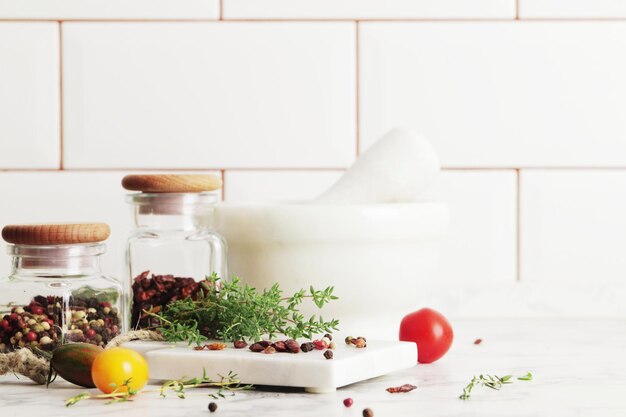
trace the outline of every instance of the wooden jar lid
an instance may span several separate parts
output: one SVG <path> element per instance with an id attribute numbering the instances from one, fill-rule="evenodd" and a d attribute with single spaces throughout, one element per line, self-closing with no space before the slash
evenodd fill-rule
<path id="1" fill-rule="evenodd" d="M 128 175 L 123 178 L 122 185 L 125 189 L 133 191 L 139 191 L 149 193 L 196 193 L 208 191 L 213 191 L 221 188 L 222 184 L 221 178 L 210 175 L 195 175 L 187 174 L 183 175 L 163 174 L 152 175 L 147 174 L 143 175 Z"/>
<path id="2" fill-rule="evenodd" d="M 67 224 L 38 224 L 6 225 L 2 230 L 2 236 L 4 240 L 12 244 L 31 245 L 56 245 L 69 244 L 92 243 L 100 242 L 106 240 L 110 234 L 110 229 L 108 225 L 104 223 L 69 223 Z"/>

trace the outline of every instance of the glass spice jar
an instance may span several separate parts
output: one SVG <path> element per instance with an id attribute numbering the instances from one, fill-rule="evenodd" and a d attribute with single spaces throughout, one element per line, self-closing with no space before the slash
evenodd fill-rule
<path id="1" fill-rule="evenodd" d="M 150 328 L 158 325 L 158 320 L 148 313 L 159 313 L 169 302 L 195 296 L 200 290 L 200 281 L 214 273 L 223 278 L 227 277 L 227 246 L 223 237 L 213 230 L 213 212 L 219 196 L 214 192 L 221 187 L 221 178 L 209 175 L 127 175 L 121 183 L 125 189 L 138 192 L 127 195 L 127 200 L 131 205 L 135 228 L 127 242 L 126 256 L 132 295 L 130 328 Z"/>
<path id="2" fill-rule="evenodd" d="M 29 347 L 51 352 L 59 343 L 74 342 L 84 342 L 101 346 L 125 330 L 125 314 L 122 285 L 114 279 L 104 275 L 101 270 L 99 258 L 105 251 L 104 241 L 109 237 L 110 231 L 108 225 L 102 223 L 84 224 L 68 224 L 8 225 L 2 229 L 2 238 L 9 243 L 8 252 L 12 257 L 12 267 L 10 275 L 0 279 L 0 352 L 4 353 L 19 348 Z"/>

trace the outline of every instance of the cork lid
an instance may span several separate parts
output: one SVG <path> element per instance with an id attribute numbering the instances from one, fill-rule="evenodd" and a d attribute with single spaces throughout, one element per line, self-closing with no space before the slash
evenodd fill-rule
<path id="1" fill-rule="evenodd" d="M 128 175 L 123 178 L 122 185 L 125 189 L 132 191 L 139 191 L 147 193 L 197 193 L 216 190 L 222 187 L 222 179 L 212 175 L 198 175 L 186 174 L 182 175 L 166 174 L 146 174 L 144 175 Z"/>
<path id="2" fill-rule="evenodd" d="M 68 223 L 66 224 L 38 224 L 6 225 L 2 230 L 2 238 L 9 243 L 21 245 L 55 245 L 89 243 L 96 243 L 106 240 L 110 234 L 110 229 L 108 225 L 104 223 Z"/>

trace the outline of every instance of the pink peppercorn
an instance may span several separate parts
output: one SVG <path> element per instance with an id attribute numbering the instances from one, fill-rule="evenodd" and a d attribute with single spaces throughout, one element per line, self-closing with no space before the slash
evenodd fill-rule
<path id="1" fill-rule="evenodd" d="M 317 350 L 321 350 L 329 348 L 326 342 L 321 340 L 316 340 L 312 342 L 314 343 L 314 345 Z"/>
<path id="2" fill-rule="evenodd" d="M 9 328 L 9 326 L 10 326 L 8 321 L 6 320 L 1 320 L 0 323 L 0 328 L 4 328 L 5 329 Z"/>
<path id="3" fill-rule="evenodd" d="M 343 402 L 344 406 L 348 408 L 352 406 L 353 404 L 353 399 L 351 398 L 347 398 L 343 400 Z"/>
<path id="4" fill-rule="evenodd" d="M 26 334 L 26 338 L 29 342 L 36 341 L 38 338 L 37 333 L 33 332 L 35 331 L 31 331 Z"/>
<path id="5" fill-rule="evenodd" d="M 85 337 L 90 339 L 94 337 L 95 337 L 96 333 L 97 332 L 93 329 L 89 329 L 85 331 Z"/>
<path id="6" fill-rule="evenodd" d="M 44 314 L 44 310 L 43 307 L 39 306 L 33 306 L 31 309 L 32 314 L 38 315 L 42 315 Z"/>

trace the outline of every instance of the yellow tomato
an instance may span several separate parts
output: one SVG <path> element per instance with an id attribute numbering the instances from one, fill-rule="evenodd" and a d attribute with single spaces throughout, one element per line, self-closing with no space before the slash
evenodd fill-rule
<path id="1" fill-rule="evenodd" d="M 94 383 L 99 390 L 107 394 L 113 392 L 116 388 L 120 391 L 126 391 L 130 390 L 137 391 L 141 389 L 145 386 L 149 379 L 148 366 L 144 358 L 138 353 L 132 350 L 124 348 L 117 347 L 104 351 L 97 355 L 92 365 L 91 373 Z"/>

